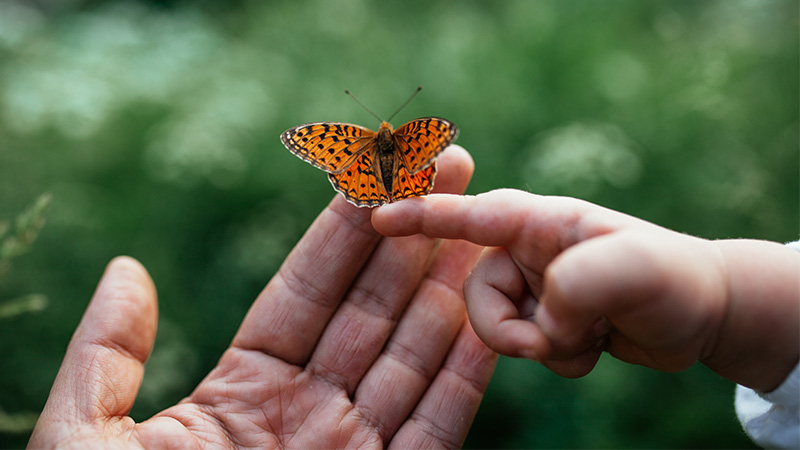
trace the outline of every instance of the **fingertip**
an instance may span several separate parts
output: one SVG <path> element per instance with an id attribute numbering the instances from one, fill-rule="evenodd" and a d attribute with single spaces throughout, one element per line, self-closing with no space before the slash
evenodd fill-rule
<path id="1" fill-rule="evenodd" d="M 125 255 L 120 255 L 113 258 L 108 264 L 108 266 L 121 266 L 133 268 L 138 270 L 146 271 L 145 270 L 141 263 L 133 257 Z"/>
<path id="2" fill-rule="evenodd" d="M 147 359 L 152 348 L 157 326 L 158 314 L 156 288 L 148 272 L 140 262 L 130 256 L 117 256 L 109 262 L 96 290 L 80 328 L 83 336 L 90 341 L 111 342 L 143 362 Z"/>
<path id="3" fill-rule="evenodd" d="M 460 194 L 465 191 L 471 179 L 474 169 L 474 162 L 468 152 L 460 146 L 451 145 L 441 153 L 437 159 L 438 168 L 432 192 L 435 193 L 447 193 Z"/>
<path id="4" fill-rule="evenodd" d="M 504 320 L 497 329 L 493 344 L 489 346 L 495 351 L 501 354 L 512 357 L 519 357 L 535 361 L 541 361 L 541 357 L 547 353 L 547 343 L 538 327 L 533 323 L 522 319 Z"/>
<path id="5" fill-rule="evenodd" d="M 385 204 L 373 209 L 371 219 L 373 228 L 381 234 L 388 236 L 400 236 L 419 233 L 422 210 L 427 206 L 428 198 L 424 197 L 413 197 L 396 202 Z M 474 171 L 474 162 L 470 154 L 463 147 L 456 145 L 450 145 L 437 159 L 438 168 L 432 194 L 460 194 L 465 191 Z"/>
<path id="6" fill-rule="evenodd" d="M 478 321 L 471 321 L 472 328 L 477 337 L 492 351 L 508 357 L 522 358 L 537 362 L 541 362 L 550 352 L 550 344 L 548 340 L 534 323 L 521 319 L 508 319 L 492 327 L 485 327 Z"/>
<path id="7" fill-rule="evenodd" d="M 148 288 L 149 292 L 155 295 L 155 286 L 147 270 L 139 261 L 132 257 L 123 255 L 113 258 L 107 265 L 103 278 L 112 274 L 123 279 L 129 280 L 135 284 Z"/>
<path id="8" fill-rule="evenodd" d="M 420 211 L 424 204 L 424 199 L 417 197 L 402 200 L 398 202 L 386 204 L 373 209 L 371 219 L 373 228 L 379 233 L 385 236 L 401 236 L 415 233 L 413 226 Z"/>
<path id="9" fill-rule="evenodd" d="M 466 149 L 458 145 L 454 144 L 449 146 L 440 154 L 439 159 L 449 166 L 451 165 L 455 168 L 457 168 L 459 172 L 468 174 L 471 176 L 474 171 L 475 164 L 471 155 Z"/>
<path id="10" fill-rule="evenodd" d="M 148 271 L 137 259 L 125 255 L 121 255 L 113 258 L 108 264 L 105 272 L 100 283 L 107 278 L 111 279 L 115 286 L 119 288 L 136 303 L 145 306 L 152 308 L 156 308 L 157 298 L 157 294 L 155 285 Z"/>

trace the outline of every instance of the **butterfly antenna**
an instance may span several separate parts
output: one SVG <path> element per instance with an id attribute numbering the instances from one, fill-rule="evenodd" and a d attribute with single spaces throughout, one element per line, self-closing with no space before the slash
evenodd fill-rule
<path id="1" fill-rule="evenodd" d="M 374 113 L 356 98 L 349 90 L 345 89 L 345 93 L 355 100 L 358 104 L 373 116 L 381 122 L 383 122 L 383 120 L 378 116 Z"/>
<path id="2" fill-rule="evenodd" d="M 403 109 L 416 95 L 416 94 L 422 90 L 422 86 L 418 86 L 417 88 L 411 95 L 387 120 L 387 122 L 391 121 L 393 117 Z"/>

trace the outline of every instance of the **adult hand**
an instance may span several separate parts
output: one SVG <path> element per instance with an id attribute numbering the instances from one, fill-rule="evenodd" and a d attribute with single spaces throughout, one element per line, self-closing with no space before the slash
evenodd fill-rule
<path id="1" fill-rule="evenodd" d="M 502 354 L 538 360 L 556 373 L 570 377 L 583 376 L 592 369 L 603 350 L 624 361 L 666 371 L 681 371 L 699 360 L 728 379 L 766 392 L 775 388 L 797 364 L 800 309 L 799 254 L 776 243 L 749 240 L 710 241 L 677 233 L 644 221 L 576 199 L 540 196 L 515 190 L 500 190 L 474 196 L 435 195 L 380 207 L 373 215 L 373 226 L 387 236 L 420 234 L 450 239 L 465 239 L 487 247 L 464 285 L 469 316 L 476 332 L 491 348 Z"/>
<path id="2" fill-rule="evenodd" d="M 127 416 L 141 384 L 145 362 L 154 344 L 157 316 L 155 288 L 143 267 L 126 256 L 111 261 L 71 342 L 45 408 L 30 441 L 30 447 L 108 448 L 112 447 L 249 448 L 398 448 L 457 447 L 463 442 L 493 370 L 496 356 L 475 336 L 466 318 L 461 285 L 481 249 L 467 242 L 446 242 L 437 248 L 437 240 L 428 237 L 382 238 L 370 225 L 371 210 L 355 208 L 338 195 L 313 224 L 253 304 L 231 344 L 214 369 L 185 400 L 138 424 Z M 440 172 L 435 188 L 440 192 L 462 192 L 472 174 L 472 161 L 463 149 L 453 146 L 439 157 Z"/>

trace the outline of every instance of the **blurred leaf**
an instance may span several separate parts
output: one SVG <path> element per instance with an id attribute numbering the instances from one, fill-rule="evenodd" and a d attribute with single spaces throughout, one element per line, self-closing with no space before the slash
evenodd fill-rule
<path id="1" fill-rule="evenodd" d="M 19 215 L 16 219 L 14 229 L 11 235 L 3 237 L 3 233 L 0 232 L 0 279 L 9 269 L 11 260 L 24 254 L 29 251 L 45 221 L 45 213 L 51 202 L 52 197 L 48 192 L 39 196 L 33 204 Z M 0 225 L 0 231 L 6 228 Z"/>
<path id="2" fill-rule="evenodd" d="M 40 294 L 30 294 L 22 297 L 4 301 L 0 301 L 0 320 L 5 320 L 22 314 L 29 313 L 40 312 L 47 308 L 47 298 Z"/>
<path id="3" fill-rule="evenodd" d="M 17 413 L 7 413 L 0 407 L 0 433 L 26 433 L 31 431 L 34 427 L 38 418 L 38 414 L 29 412 Z"/>

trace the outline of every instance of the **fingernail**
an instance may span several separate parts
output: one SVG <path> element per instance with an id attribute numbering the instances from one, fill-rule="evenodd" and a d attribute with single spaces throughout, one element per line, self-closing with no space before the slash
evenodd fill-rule
<path id="1" fill-rule="evenodd" d="M 601 317 L 592 327 L 592 332 L 594 337 L 601 337 L 606 335 L 611 332 L 614 328 L 613 324 L 606 319 L 605 317 Z"/>
<path id="2" fill-rule="evenodd" d="M 593 347 L 594 351 L 604 351 L 606 347 L 608 340 L 608 335 L 606 334 L 595 340 Z"/>

